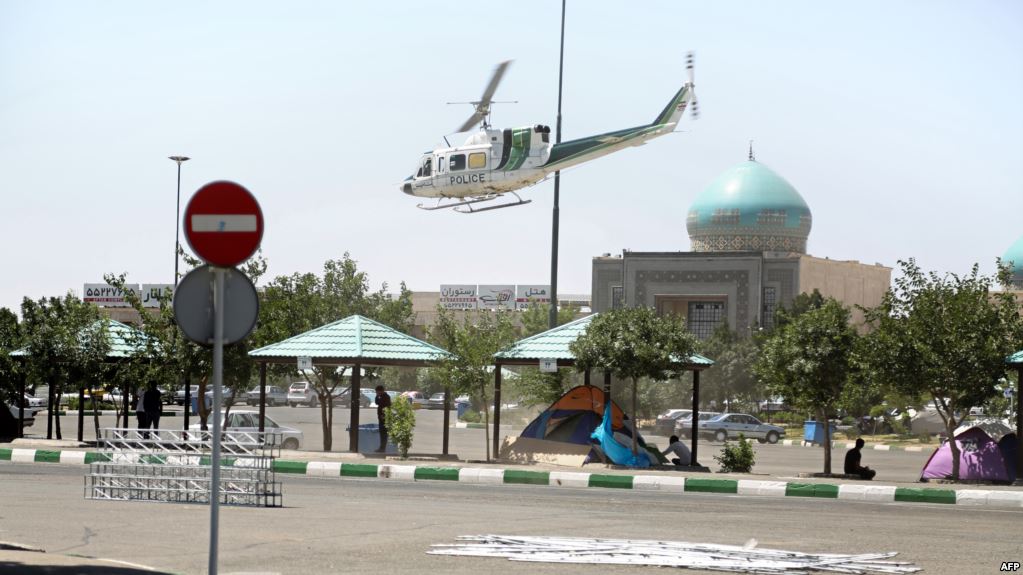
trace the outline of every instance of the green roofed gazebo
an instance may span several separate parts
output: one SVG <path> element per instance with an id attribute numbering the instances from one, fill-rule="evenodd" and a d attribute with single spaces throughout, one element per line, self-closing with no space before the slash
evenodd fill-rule
<path id="1" fill-rule="evenodd" d="M 501 367 L 505 365 L 519 365 L 538 366 L 543 362 L 553 362 L 558 367 L 574 367 L 576 358 L 570 349 L 571 344 L 586 332 L 591 321 L 600 314 L 595 313 L 590 315 L 526 338 L 495 354 L 495 378 L 494 433 L 493 444 L 494 454 L 498 452 L 500 439 L 499 435 L 500 415 Z M 680 365 L 684 371 L 693 371 L 693 411 L 694 421 L 698 421 L 699 411 L 699 372 L 713 366 L 714 361 L 695 353 Z M 697 460 L 697 434 L 693 433 L 691 450 L 693 465 Z M 611 372 L 604 370 L 604 391 L 609 395 L 611 384 Z M 585 384 L 590 386 L 590 371 L 583 372 Z"/>
<path id="2" fill-rule="evenodd" d="M 1006 364 L 1017 371 L 1016 410 L 1016 435 L 1017 439 L 1016 484 L 1023 484 L 1023 349 L 1009 356 L 1006 360 Z"/>
<path id="3" fill-rule="evenodd" d="M 147 338 L 145 334 L 136 328 L 108 318 L 95 321 L 89 328 L 94 328 L 99 324 L 105 324 L 107 337 L 110 348 L 106 355 L 106 362 L 115 363 L 129 359 L 137 349 L 139 341 L 145 342 Z M 84 388 L 79 387 L 78 431 L 77 436 L 78 441 L 83 441 L 84 431 Z M 50 385 L 50 396 L 47 402 L 47 438 L 52 439 L 52 424 L 54 413 L 55 398 L 53 392 L 53 386 Z M 9 356 L 24 359 L 32 356 L 27 346 L 10 352 Z M 127 390 L 124 391 L 123 396 L 125 422 L 127 422 L 129 402 Z M 23 374 L 19 383 L 21 396 L 25 396 L 25 380 Z M 19 408 L 19 422 L 24 419 L 23 406 Z M 21 427 L 18 435 L 22 433 Z"/>
<path id="4" fill-rule="evenodd" d="M 359 403 L 358 398 L 361 393 L 361 367 L 366 366 L 386 366 L 427 367 L 450 356 L 449 352 L 380 323 L 359 315 L 353 315 L 249 352 L 249 356 L 260 364 L 260 385 L 261 395 L 265 393 L 267 363 L 295 364 L 298 357 L 309 357 L 313 366 L 329 366 L 348 365 L 352 366 L 350 437 L 350 451 L 358 453 Z M 448 412 L 445 408 L 444 439 L 445 453 L 447 448 Z M 262 422 L 266 399 L 260 398 L 260 421 Z"/>

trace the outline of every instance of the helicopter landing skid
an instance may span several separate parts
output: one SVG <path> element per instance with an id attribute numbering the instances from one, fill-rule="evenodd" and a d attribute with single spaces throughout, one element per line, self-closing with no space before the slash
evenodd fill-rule
<path id="1" fill-rule="evenodd" d="M 431 211 L 450 208 L 459 213 L 474 213 L 516 206 L 531 203 L 532 200 L 523 200 L 514 192 L 510 192 L 519 201 L 504 204 L 473 209 L 470 205 L 485 202 L 492 201 L 504 194 L 490 194 L 456 202 L 441 203 L 442 200 L 438 200 L 438 204 L 434 206 L 426 206 L 422 204 L 416 206 L 421 209 Z M 468 209 L 457 209 L 464 206 L 468 207 Z"/>

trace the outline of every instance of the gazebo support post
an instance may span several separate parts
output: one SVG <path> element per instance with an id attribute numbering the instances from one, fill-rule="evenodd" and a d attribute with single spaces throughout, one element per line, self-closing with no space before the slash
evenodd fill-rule
<path id="1" fill-rule="evenodd" d="M 26 390 L 26 375 L 23 368 L 19 374 L 19 388 L 20 400 L 18 403 L 19 407 L 18 409 L 19 417 L 18 415 L 19 423 L 17 433 L 17 437 L 21 438 L 24 437 L 24 409 Z"/>
<path id="2" fill-rule="evenodd" d="M 349 451 L 355 453 L 359 453 L 359 433 L 360 415 L 361 393 L 361 365 L 358 363 L 354 363 L 351 381 L 351 391 L 350 395 L 351 399 Z"/>
<path id="3" fill-rule="evenodd" d="M 605 402 L 610 401 L 611 387 L 612 373 L 608 370 L 604 370 L 604 386 Z"/>
<path id="4" fill-rule="evenodd" d="M 48 386 L 48 395 L 47 418 L 47 440 L 52 439 L 54 409 L 56 404 L 55 399 L 54 386 L 52 380 Z"/>
<path id="5" fill-rule="evenodd" d="M 84 406 L 85 402 L 84 397 L 84 388 L 79 383 L 78 404 L 77 429 L 77 442 L 83 442 L 84 434 Z"/>
<path id="6" fill-rule="evenodd" d="M 494 371 L 495 375 L 494 410 L 494 416 L 493 454 L 495 460 L 498 454 L 499 448 L 500 414 L 501 399 L 502 367 L 500 363 L 496 363 Z"/>
<path id="7" fill-rule="evenodd" d="M 443 426 L 442 439 L 442 455 L 448 455 L 449 451 L 449 432 L 450 410 L 450 390 L 447 388 L 444 389 Z"/>
<path id="8" fill-rule="evenodd" d="M 584 385 L 589 386 L 591 385 L 591 378 L 590 380 L 591 373 L 590 369 L 586 369 L 584 372 Z"/>
<path id="9" fill-rule="evenodd" d="M 1013 485 L 1023 485 L 1023 438 L 1023 408 L 1023 365 L 1017 366 L 1016 415 L 1016 435 L 1017 439 L 1016 460 L 1016 478 Z"/>
<path id="10" fill-rule="evenodd" d="M 691 465 L 696 466 L 698 465 L 697 453 L 698 447 L 699 411 L 699 379 L 700 371 L 694 369 L 693 372 L 692 417 L 691 436 Z"/>
<path id="11" fill-rule="evenodd" d="M 259 367 L 260 402 L 259 409 L 259 432 L 262 433 L 265 431 L 265 421 L 266 395 L 266 377 L 267 369 L 266 362 L 260 362 Z"/>
<path id="12" fill-rule="evenodd" d="M 183 426 L 183 430 L 187 432 L 189 429 L 189 422 L 191 409 L 190 376 L 186 373 L 183 378 L 184 392 L 184 405 Z"/>
<path id="13" fill-rule="evenodd" d="M 122 399 L 124 419 L 124 428 L 128 428 L 130 424 L 129 422 L 130 390 L 129 386 L 123 386 L 126 388 L 122 390 Z M 140 389 L 136 388 L 136 398 L 139 394 L 139 390 Z M 137 397 L 135 401 L 138 401 Z"/>

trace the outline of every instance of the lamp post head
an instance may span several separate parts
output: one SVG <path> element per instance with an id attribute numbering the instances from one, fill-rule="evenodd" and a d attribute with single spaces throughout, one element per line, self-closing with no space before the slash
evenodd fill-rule
<path id="1" fill-rule="evenodd" d="M 184 156 L 170 156 L 169 159 L 176 162 L 180 165 L 181 163 L 189 160 L 191 158 Z"/>

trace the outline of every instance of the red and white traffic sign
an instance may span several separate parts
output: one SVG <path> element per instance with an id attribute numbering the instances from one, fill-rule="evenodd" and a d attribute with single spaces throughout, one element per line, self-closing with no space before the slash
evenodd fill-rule
<path id="1" fill-rule="evenodd" d="M 233 267 L 247 260 L 259 247 L 264 229 L 261 209 L 255 197 L 243 186 L 229 181 L 216 181 L 205 185 L 194 194 L 186 207 L 183 224 L 186 238 L 193 251 L 210 265 L 220 267 Z"/>

